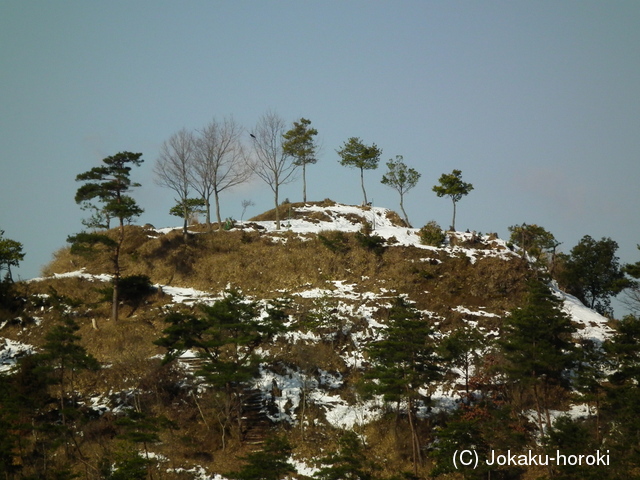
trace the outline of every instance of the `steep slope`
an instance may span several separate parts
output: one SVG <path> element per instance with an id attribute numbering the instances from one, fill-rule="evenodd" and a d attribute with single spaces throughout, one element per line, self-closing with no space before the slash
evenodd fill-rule
<path id="1" fill-rule="evenodd" d="M 140 305 L 123 306 L 124 319 L 116 325 L 108 321 L 109 311 L 99 291 L 110 280 L 108 251 L 87 259 L 74 256 L 65 248 L 57 253 L 45 276 L 22 285 L 28 299 L 24 314 L 0 326 L 0 368 L 6 369 L 18 356 L 42 349 L 46 332 L 61 316 L 51 303 L 52 294 L 83 300 L 83 305 L 72 307 L 83 346 L 105 366 L 99 373 L 79 373 L 74 386 L 86 417 L 100 418 L 100 426 L 90 422 L 92 433 L 83 433 L 84 460 L 96 465 L 115 448 L 115 435 L 124 432 L 115 420 L 131 410 L 169 419 L 174 427 L 158 433 L 160 441 L 149 448 L 157 460 L 152 468 L 164 470 L 166 478 L 207 478 L 237 468 L 243 455 L 273 431 L 285 431 L 295 445 L 294 456 L 300 475 L 312 475 L 323 452 L 333 449 L 342 429 L 354 430 L 367 439 L 371 458 L 382 462 L 388 474 L 409 469 L 409 448 L 392 414 L 402 412 L 402 405 L 391 406 L 379 396 L 366 397 L 359 389 L 370 362 L 366 348 L 385 336 L 390 308 L 398 296 L 406 299 L 433 327 L 433 340 L 437 345 L 454 332 L 467 328 L 479 332 L 483 339 L 473 352 L 478 366 L 495 356 L 492 351 L 505 317 L 521 303 L 526 281 L 536 269 L 495 235 L 450 232 L 442 246 L 423 246 L 418 230 L 406 228 L 395 213 L 383 208 L 346 206 L 327 202 L 287 205 L 283 231 L 276 231 L 269 212 L 226 231 L 207 233 L 196 227 L 186 244 L 175 230 L 128 226 L 123 262 L 126 275 L 147 275 L 158 289 Z M 267 314 L 269 301 L 285 301 L 286 329 L 254 350 L 262 359 L 254 377 L 243 385 L 242 403 L 244 423 L 237 431 L 228 421 L 233 416 L 227 401 L 194 374 L 202 367 L 198 347 L 188 347 L 176 361 L 163 366 L 160 361 L 168 350 L 152 343 L 163 336 L 168 313 L 203 315 L 198 305 L 211 305 L 226 296 L 229 289 L 239 290 L 247 300 L 257 301 L 263 319 Z M 466 375 L 473 375 L 475 366 L 465 373 L 459 366 L 447 365 L 441 382 L 424 386 L 419 414 L 426 439 L 440 417 L 460 405 Z M 611 334 L 606 319 L 580 305 L 575 299 L 556 291 L 579 330 L 575 336 L 602 341 Z M 562 400 L 561 409 L 569 410 L 570 402 Z M 112 433 L 103 436 L 100 427 Z"/>

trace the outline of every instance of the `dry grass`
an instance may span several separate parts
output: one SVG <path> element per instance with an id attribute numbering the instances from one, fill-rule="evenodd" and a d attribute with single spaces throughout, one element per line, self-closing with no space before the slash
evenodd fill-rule
<path id="1" fill-rule="evenodd" d="M 324 241 L 314 234 L 303 238 L 291 232 L 274 234 L 245 230 L 207 232 L 206 225 L 197 225 L 198 232 L 185 241 L 180 231 L 159 235 L 141 227 L 129 226 L 121 258 L 123 275 L 145 274 L 158 284 L 191 287 L 215 293 L 233 285 L 252 297 L 270 299 L 312 288 L 332 289 L 331 281 L 340 280 L 353 285 L 356 292 L 373 292 L 388 297 L 405 293 L 422 310 L 432 311 L 441 317 L 445 329 L 456 329 L 467 317 L 451 309 L 458 305 L 499 314 L 514 309 L 524 293 L 524 283 L 530 272 L 525 262 L 515 257 L 509 261 L 479 254 L 474 264 L 465 255 L 451 256 L 448 251 L 389 245 L 380 256 L 361 245 L 353 233 L 323 232 Z M 104 284 L 79 278 L 50 278 L 43 281 L 19 285 L 29 298 L 55 290 L 59 294 L 84 301 L 76 313 L 82 345 L 107 367 L 96 374 L 81 374 L 78 379 L 79 389 L 87 395 L 138 389 L 137 407 L 176 422 L 180 429 L 160 432 L 164 444 L 154 445 L 153 450 L 172 459 L 173 465 L 186 467 L 199 464 L 218 472 L 234 470 L 241 464 L 237 457 L 255 448 L 240 443 L 236 437 L 229 438 L 227 451 L 221 452 L 221 434 L 218 422 L 219 410 L 212 395 L 207 393 L 196 402 L 179 383 L 184 374 L 172 366 L 161 366 L 158 356 L 165 351 L 153 344 L 165 327 L 163 309 L 169 299 L 161 294 L 154 294 L 130 317 L 131 307 L 124 306 L 119 323 L 109 321 L 110 309 L 99 290 Z M 270 348 L 280 364 L 313 373 L 320 369 L 342 373 L 347 384 L 340 394 L 348 398 L 359 374 L 348 370 L 338 352 L 348 347 L 347 340 L 338 338 L 335 343 L 323 342 L 314 345 L 278 343 Z M 408 441 L 406 420 L 390 415 L 357 430 L 367 436 L 371 458 L 383 460 L 383 473 L 390 475 L 411 469 L 411 449 Z M 277 426 L 274 431 L 284 430 L 300 456 L 317 457 L 319 444 L 327 452 L 335 448 L 342 432 L 326 425 L 321 407 L 310 406 L 304 417 L 311 423 L 304 433 L 298 428 Z M 64 248 L 55 253 L 53 261 L 43 271 L 47 275 L 84 269 L 89 273 L 110 273 L 112 265 L 107 251 L 98 252 L 93 258 L 77 257 Z M 2 330 L 3 336 L 38 345 L 56 318 L 55 313 L 32 301 L 24 315 L 42 318 L 40 326 L 9 325 Z M 117 446 L 112 438 L 117 430 L 112 420 L 105 418 L 88 426 L 85 453 L 96 458 Z M 296 298 L 292 310 L 296 318 L 301 319 L 317 306 L 312 299 Z M 492 329 L 500 324 L 500 318 L 474 317 L 481 325 Z M 306 213 L 308 220 L 324 221 L 328 216 L 322 212 Z M 252 219 L 258 221 L 275 219 L 273 210 Z M 378 321 L 385 321 L 386 310 L 381 307 L 376 314 Z M 423 439 L 429 439 L 431 425 L 424 425 Z M 326 200 L 310 204 L 329 206 L 334 202 Z M 291 204 L 293 215 L 303 214 L 294 209 L 304 204 Z M 393 222 L 404 223 L 396 214 Z M 314 426 L 314 418 L 325 424 Z M 357 328 L 359 319 L 351 319 Z"/>
<path id="2" fill-rule="evenodd" d="M 515 257 L 508 261 L 498 257 L 480 255 L 474 264 L 464 255 L 452 256 L 443 250 L 434 251 L 402 246 L 388 247 L 380 256 L 360 245 L 353 233 L 337 232 L 324 232 L 321 238 L 311 234 L 305 239 L 289 231 L 276 234 L 266 234 L 248 230 L 216 231 L 193 235 L 186 243 L 178 230 L 152 238 L 143 228 L 129 227 L 121 261 L 123 275 L 145 274 L 158 284 L 191 287 L 216 293 L 232 286 L 258 298 L 272 298 L 286 292 L 312 288 L 328 288 L 330 280 L 341 280 L 357 285 L 357 290 L 378 292 L 383 288 L 401 294 L 406 294 L 417 303 L 418 308 L 427 309 L 446 316 L 453 305 L 462 305 L 469 308 L 484 307 L 486 311 L 501 314 L 517 305 L 522 295 L 525 280 L 530 274 L 526 263 Z M 109 252 L 103 252 L 90 259 L 71 255 L 67 248 L 57 251 L 54 261 L 45 269 L 45 273 L 70 271 L 83 268 L 92 273 L 110 272 Z"/>

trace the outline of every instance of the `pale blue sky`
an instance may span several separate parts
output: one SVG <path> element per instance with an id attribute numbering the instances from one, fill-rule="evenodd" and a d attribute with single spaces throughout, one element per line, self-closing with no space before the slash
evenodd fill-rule
<path id="1" fill-rule="evenodd" d="M 459 203 L 457 227 L 508 236 L 507 226 L 523 223 L 538 223 L 553 232 L 566 252 L 585 235 L 611 237 L 621 245 L 620 256 L 625 263 L 639 261 L 640 225 L 638 219 L 640 163 L 640 2 L 636 1 L 210 1 L 68 1 L 0 0 L 0 227 L 7 237 L 23 242 L 27 256 L 18 274 L 23 278 L 35 277 L 69 235 L 80 231 L 83 213 L 74 202 L 77 174 L 100 164 L 102 158 L 124 150 L 144 153 L 145 163 L 133 176 L 144 185 L 133 194 L 145 211 L 139 222 L 163 226 L 180 223 L 168 214 L 174 194 L 153 184 L 152 168 L 162 142 L 181 128 L 199 129 L 214 117 L 232 116 L 249 130 L 269 108 L 290 122 L 306 116 L 318 130 L 323 147 L 319 163 L 309 169 L 308 199 L 330 198 L 343 203 L 361 203 L 358 172 L 339 166 L 336 151 L 348 137 L 356 136 L 383 149 L 383 161 L 403 154 L 406 163 L 423 174 L 419 184 L 404 200 L 415 227 L 434 219 L 444 227 L 450 224 L 451 203 L 430 191 L 441 174 L 457 168 L 476 189 Z M 258 181 L 222 197 L 223 216 L 240 217 L 242 199 L 255 201 L 247 217 L 272 208 L 271 191 Z M 365 176 L 368 195 L 376 205 L 398 209 L 397 193 L 380 184 L 384 164 Z M 301 200 L 301 181 L 286 186 L 281 198 Z"/>

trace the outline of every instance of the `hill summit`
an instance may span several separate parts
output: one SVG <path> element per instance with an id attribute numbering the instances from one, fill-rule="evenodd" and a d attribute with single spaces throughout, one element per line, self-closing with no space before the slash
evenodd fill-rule
<path id="1" fill-rule="evenodd" d="M 186 240 L 177 229 L 128 226 L 121 262 L 125 275 L 149 279 L 152 288 L 138 296 L 124 297 L 122 321 L 109 321 L 108 297 L 110 257 L 107 249 L 82 258 L 62 248 L 42 277 L 23 284 L 25 303 L 21 314 L 1 324 L 0 363 L 5 371 L 19 359 L 47 350 L 52 329 L 66 321 L 77 324 L 77 342 L 103 366 L 99 371 L 74 370 L 72 388 L 46 390 L 54 400 L 33 417 L 44 425 L 57 415 L 57 403 L 74 412 L 64 421 L 73 426 L 70 442 L 51 443 L 46 453 L 63 467 L 80 472 L 88 465 L 87 478 L 113 478 L 88 472 L 109 463 L 109 476 L 133 467 L 131 452 L 144 459 L 144 472 L 155 477 L 217 479 L 250 463 L 254 452 L 272 447 L 271 439 L 285 434 L 292 450 L 283 450 L 296 478 L 315 478 L 332 463 L 329 454 L 345 447 L 345 432 L 356 432 L 365 450 L 358 452 L 383 479 L 410 469 L 420 478 L 434 471 L 434 462 L 423 459 L 439 440 L 437 431 L 462 410 L 484 415 L 506 415 L 502 433 L 531 431 L 535 406 L 529 394 L 511 400 L 510 408 L 521 408 L 518 414 L 504 408 L 509 389 L 500 373 L 499 339 L 504 335 L 504 321 L 526 300 L 529 280 L 538 276 L 539 268 L 496 235 L 438 231 L 442 241 L 425 244 L 424 230 L 408 228 L 394 211 L 378 207 L 346 206 L 328 200 L 282 205 L 283 229 L 275 230 L 273 211 L 210 233 L 202 226 L 193 226 Z M 398 351 L 421 335 L 431 354 L 415 367 L 433 363 L 432 380 L 403 387 L 413 389 L 408 397 L 401 391 L 381 393 L 373 373 L 380 369 L 380 342 L 389 341 L 404 320 L 414 322 L 406 340 L 393 347 Z M 573 340 L 601 344 L 611 333 L 606 320 L 551 286 L 551 293 L 574 326 Z M 588 417 L 590 410 L 556 385 L 547 412 L 547 423 L 565 412 Z M 454 354 L 452 338 L 461 338 Z M 28 466 L 36 475 L 38 466 Z"/>

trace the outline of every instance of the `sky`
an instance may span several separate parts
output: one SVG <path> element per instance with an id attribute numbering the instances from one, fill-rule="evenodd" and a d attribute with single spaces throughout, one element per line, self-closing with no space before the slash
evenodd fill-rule
<path id="1" fill-rule="evenodd" d="M 168 214 L 176 195 L 154 183 L 153 168 L 163 142 L 180 129 L 195 130 L 230 115 L 249 132 L 267 111 L 275 112 L 289 124 L 302 117 L 310 119 L 322 146 L 317 164 L 308 167 L 308 199 L 357 204 L 363 201 L 358 171 L 341 166 L 336 152 L 350 136 L 375 144 L 383 151 L 379 169 L 364 173 L 368 198 L 376 205 L 399 210 L 398 192 L 380 183 L 386 161 L 402 154 L 406 164 L 421 173 L 420 182 L 405 196 L 405 210 L 416 228 L 433 219 L 445 228 L 451 224 L 452 204 L 431 191 L 441 175 L 458 168 L 475 189 L 458 203 L 456 227 L 509 237 L 508 226 L 537 223 L 553 233 L 566 253 L 585 235 L 615 239 L 622 263 L 640 261 L 640 224 L 637 213 L 640 202 L 640 1 L 572 1 L 334 1 L 172 1 L 0 0 L 0 231 L 23 244 L 26 257 L 13 277 L 36 277 L 70 235 L 81 231 L 85 214 L 74 201 L 77 174 L 100 165 L 103 158 L 122 151 L 143 152 L 144 164 L 131 174 L 142 186 L 131 193 L 145 211 L 138 221 L 164 228 L 181 222 Z M 257 179 L 221 196 L 222 216 L 240 219 L 243 199 L 254 202 L 244 219 L 272 208 L 273 197 L 269 186 Z M 283 187 L 280 199 L 303 200 L 301 179 Z"/>

